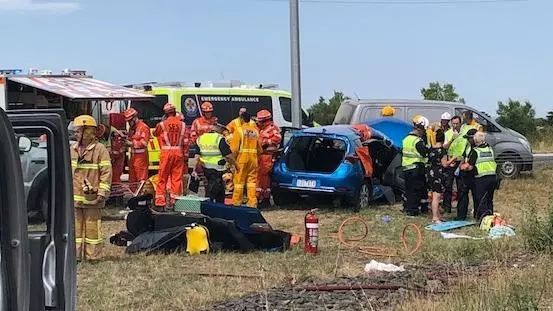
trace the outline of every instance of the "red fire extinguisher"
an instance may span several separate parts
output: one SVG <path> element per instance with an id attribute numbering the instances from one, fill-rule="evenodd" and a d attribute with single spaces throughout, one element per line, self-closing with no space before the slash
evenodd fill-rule
<path id="1" fill-rule="evenodd" d="M 315 214 L 315 210 L 312 210 L 306 214 L 305 219 L 305 241 L 304 252 L 308 254 L 317 254 L 318 250 L 319 223 L 319 219 Z"/>

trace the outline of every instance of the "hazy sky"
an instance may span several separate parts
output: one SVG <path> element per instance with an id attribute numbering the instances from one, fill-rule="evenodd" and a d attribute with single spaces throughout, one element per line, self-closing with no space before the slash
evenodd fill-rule
<path id="1" fill-rule="evenodd" d="M 420 98 L 419 89 L 432 81 L 452 82 L 470 105 L 495 115 L 498 100 L 512 98 L 532 101 L 539 116 L 553 109 L 553 0 L 532 0 L 516 2 L 428 4 L 389 4 L 398 0 L 376 1 L 383 4 L 360 4 L 338 3 L 352 1 L 372 2 L 376 0 L 319 0 L 301 3 L 302 95 L 304 106 L 309 106 L 320 96 L 330 97 L 333 90 L 341 90 L 351 97 L 372 98 Z M 27 0 L 0 0 L 1 37 L 0 68 L 20 68 L 26 70 L 31 67 L 59 71 L 65 68 L 86 69 L 97 78 L 116 83 L 156 81 L 183 81 L 237 79 L 249 82 L 275 82 L 285 89 L 290 90 L 289 37 L 289 8 L 286 1 L 251 0 L 182 0 L 178 1 L 82 0 L 35 1 Z"/>

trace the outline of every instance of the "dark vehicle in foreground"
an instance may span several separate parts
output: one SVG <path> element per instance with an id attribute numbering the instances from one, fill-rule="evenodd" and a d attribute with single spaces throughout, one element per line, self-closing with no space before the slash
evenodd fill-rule
<path id="1" fill-rule="evenodd" d="M 0 108 L 0 198 L 0 271 L 0 310 L 20 311 L 35 310 L 75 310 L 76 294 L 76 268 L 73 201 L 72 194 L 72 181 L 70 164 L 68 138 L 65 119 L 59 111 L 10 111 L 8 115 Z M 40 223 L 30 222 L 28 218 L 26 195 L 22 166 L 21 154 L 29 151 L 32 146 L 31 142 L 35 141 L 46 134 L 47 145 L 45 149 L 46 177 L 48 181 L 46 185 L 45 215 Z"/>

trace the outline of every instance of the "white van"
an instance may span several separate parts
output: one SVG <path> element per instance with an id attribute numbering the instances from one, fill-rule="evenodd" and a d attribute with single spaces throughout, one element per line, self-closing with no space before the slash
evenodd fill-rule
<path id="1" fill-rule="evenodd" d="M 526 137 L 510 129 L 503 127 L 487 114 L 464 104 L 455 102 L 416 100 L 346 100 L 341 105 L 334 119 L 334 124 L 351 124 L 362 123 L 372 119 L 381 118 L 381 109 L 385 106 L 389 105 L 395 108 L 395 117 L 410 123 L 414 115 L 423 115 L 432 122 L 439 121 L 443 112 L 449 112 L 452 116 L 456 115 L 461 116 L 463 112 L 467 110 L 472 112 L 475 120 L 482 125 L 487 133 L 487 141 L 494 150 L 499 167 L 499 172 L 503 177 L 510 178 L 516 177 L 522 171 L 531 171 L 533 167 L 533 156 L 530 144 Z"/>

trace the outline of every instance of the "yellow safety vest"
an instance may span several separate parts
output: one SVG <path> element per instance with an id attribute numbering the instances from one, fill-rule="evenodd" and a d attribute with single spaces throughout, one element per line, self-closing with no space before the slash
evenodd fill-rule
<path id="1" fill-rule="evenodd" d="M 453 140 L 454 134 L 454 132 L 452 128 L 450 128 L 443 134 L 445 135 L 445 139 L 447 144 L 451 144 Z"/>
<path id="2" fill-rule="evenodd" d="M 464 153 L 468 146 L 468 139 L 464 138 L 463 135 L 465 135 L 460 133 L 458 137 L 451 142 L 449 143 L 448 154 L 449 156 L 458 157 L 463 157 Z"/>
<path id="3" fill-rule="evenodd" d="M 403 143 L 403 148 L 402 165 L 404 170 L 415 169 L 418 163 L 422 163 L 422 164 L 426 163 L 426 159 L 418 152 L 416 148 L 416 144 L 423 140 L 419 137 L 411 134 L 404 138 Z"/>
<path id="4" fill-rule="evenodd" d="M 468 124 L 464 124 L 461 128 L 460 132 L 460 136 L 463 136 L 467 134 L 470 129 L 473 129 L 478 130 L 479 125 L 477 124 L 471 124 L 473 125 Z"/>
<path id="5" fill-rule="evenodd" d="M 477 170 L 476 178 L 492 175 L 496 175 L 497 165 L 495 161 L 494 153 L 491 147 L 488 146 L 484 147 L 479 147 L 473 148 L 477 154 L 477 158 L 475 166 Z"/>
<path id="6" fill-rule="evenodd" d="M 197 144 L 200 149 L 200 160 L 205 168 L 212 169 L 219 171 L 224 171 L 225 169 L 224 165 L 217 164 L 224 158 L 221 153 L 219 147 L 220 141 L 225 138 L 217 133 L 203 133 L 197 140 Z"/>

